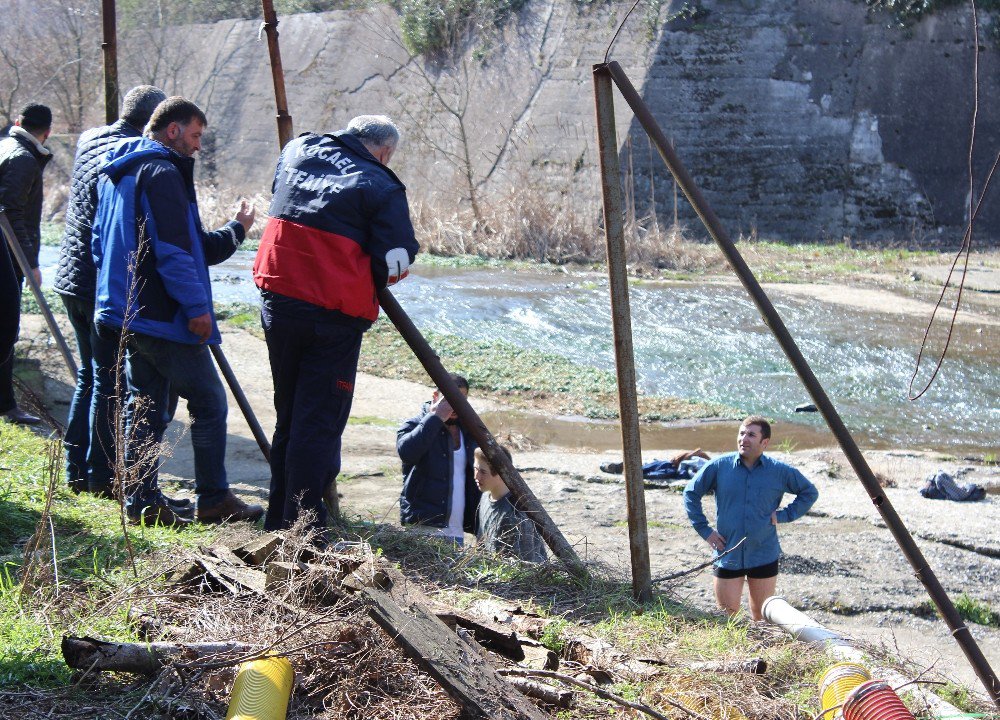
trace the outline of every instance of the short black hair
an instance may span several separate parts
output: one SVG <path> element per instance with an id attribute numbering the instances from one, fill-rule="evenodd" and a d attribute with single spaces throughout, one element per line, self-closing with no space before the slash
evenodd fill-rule
<path id="1" fill-rule="evenodd" d="M 771 427 L 768 421 L 763 417 L 759 415 L 750 415 L 742 421 L 741 426 L 758 425 L 761 429 L 762 439 L 769 439 L 771 436 Z"/>
<path id="2" fill-rule="evenodd" d="M 123 99 L 122 106 L 122 119 L 132 127 L 142 130 L 150 119 L 157 106 L 167 98 L 164 92 L 158 88 L 150 85 L 141 85 L 130 89 Z"/>
<path id="3" fill-rule="evenodd" d="M 51 129 L 52 119 L 52 113 L 49 107 L 42 104 L 34 103 L 29 103 L 21 108 L 17 116 L 18 123 L 24 130 L 30 133 L 34 133 Z"/>
<path id="4" fill-rule="evenodd" d="M 154 110 L 146 128 L 147 132 L 154 133 L 163 131 L 172 123 L 176 122 L 182 125 L 186 125 L 194 119 L 207 126 L 208 122 L 204 113 L 196 104 L 179 96 L 172 96 L 161 102 Z"/>

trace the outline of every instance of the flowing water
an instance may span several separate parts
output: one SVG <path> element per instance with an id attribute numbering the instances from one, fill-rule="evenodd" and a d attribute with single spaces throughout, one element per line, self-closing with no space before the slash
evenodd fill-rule
<path id="1" fill-rule="evenodd" d="M 1000 380 L 995 349 L 997 326 L 958 325 L 950 354 L 933 388 L 917 402 L 907 401 L 907 389 L 925 317 L 866 310 L 775 292 L 770 297 L 821 383 L 861 447 L 929 448 L 956 453 L 997 454 L 1000 419 Z M 794 407 L 810 398 L 741 286 L 682 283 L 654 283 L 630 287 L 637 378 L 643 392 L 720 403 L 796 423 L 795 441 L 807 445 L 834 443 L 820 416 L 794 413 Z M 524 348 L 558 354 L 580 364 L 615 370 L 607 278 L 509 270 L 417 268 L 417 273 L 395 288 L 394 293 L 418 327 L 477 340 L 501 339 Z M 216 302 L 257 301 L 258 295 L 250 279 L 251 253 L 241 252 L 212 271 Z M 615 447 L 617 430 L 592 426 L 590 447 Z M 51 279 L 58 250 L 44 247 L 43 272 Z M 561 425 L 546 423 L 550 436 L 580 431 L 581 423 Z M 662 447 L 685 447 L 698 441 L 686 441 Z"/>

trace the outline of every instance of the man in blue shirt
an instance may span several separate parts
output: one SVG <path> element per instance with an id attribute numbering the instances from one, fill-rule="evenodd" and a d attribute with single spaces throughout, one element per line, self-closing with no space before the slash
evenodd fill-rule
<path id="1" fill-rule="evenodd" d="M 719 607 L 734 615 L 740 608 L 745 576 L 748 582 L 751 615 L 754 620 L 762 620 L 762 603 L 775 592 L 780 550 L 777 531 L 777 524 L 791 522 L 805 514 L 818 498 L 817 488 L 797 470 L 763 455 L 771 436 L 770 424 L 761 416 L 750 416 L 743 421 L 738 432 L 738 452 L 723 455 L 705 465 L 686 487 L 684 493 L 685 509 L 694 528 L 719 557 L 728 549 L 736 547 L 732 552 L 718 558 L 714 568 L 714 591 Z M 701 506 L 704 494 L 715 491 L 718 529 L 710 527 Z M 795 495 L 795 500 L 784 508 L 780 507 L 784 493 Z"/>

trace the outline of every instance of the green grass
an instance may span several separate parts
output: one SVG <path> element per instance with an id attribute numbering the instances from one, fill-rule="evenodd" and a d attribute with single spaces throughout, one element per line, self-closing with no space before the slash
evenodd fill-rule
<path id="1" fill-rule="evenodd" d="M 61 475 L 61 457 L 52 508 L 52 529 L 55 537 L 56 563 L 52 562 L 52 535 L 46 531 L 35 553 L 36 571 L 43 573 L 44 580 L 22 589 L 23 554 L 25 544 L 34 533 L 44 508 L 49 478 L 48 454 L 51 442 L 22 427 L 0 424 L 0 637 L 0 686 L 22 683 L 38 688 L 67 684 L 70 672 L 61 658 L 59 643 L 63 632 L 125 640 L 137 639 L 127 619 L 128 606 L 121 604 L 105 607 L 99 599 L 128 585 L 134 580 L 116 503 L 87 495 L 74 496 L 64 485 Z M 215 527 L 193 526 L 180 531 L 157 527 L 129 527 L 129 532 L 140 576 L 150 571 L 150 557 L 176 551 L 177 544 L 192 547 L 210 542 L 216 532 Z M 58 589 L 53 578 L 56 569 L 59 577 Z"/>
<path id="2" fill-rule="evenodd" d="M 575 364 L 561 356 L 522 348 L 501 340 L 479 341 L 427 331 L 424 336 L 450 371 L 464 375 L 476 393 L 497 396 L 513 406 L 548 410 L 567 415 L 580 415 L 594 419 L 614 419 L 618 417 L 615 375 L 610 372 Z M 388 320 L 381 318 L 365 336 L 359 369 L 376 376 L 398 378 L 427 383 L 427 375 L 403 339 Z M 716 404 L 695 402 L 658 396 L 641 396 L 640 412 L 643 419 L 652 421 L 736 415 L 735 410 Z"/>
<path id="3" fill-rule="evenodd" d="M 955 607 L 961 617 L 967 621 L 990 627 L 1000 628 L 1000 613 L 992 609 L 989 604 L 971 597 L 963 592 L 955 601 Z"/>

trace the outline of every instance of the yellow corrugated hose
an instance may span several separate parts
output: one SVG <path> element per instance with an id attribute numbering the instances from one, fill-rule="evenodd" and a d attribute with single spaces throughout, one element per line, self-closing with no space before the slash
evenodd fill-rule
<path id="1" fill-rule="evenodd" d="M 269 657 L 244 663 L 240 667 L 234 683 L 226 720 L 285 720 L 294 677 L 294 672 L 290 663 L 285 657 Z"/>

